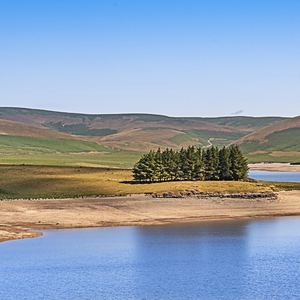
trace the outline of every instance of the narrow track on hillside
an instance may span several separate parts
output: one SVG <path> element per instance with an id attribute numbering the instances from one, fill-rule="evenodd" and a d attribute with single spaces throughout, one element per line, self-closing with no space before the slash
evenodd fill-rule
<path id="1" fill-rule="evenodd" d="M 214 138 L 209 138 L 207 142 L 209 143 L 209 145 L 203 146 L 202 149 L 213 147 L 212 146 L 211 140 Z"/>

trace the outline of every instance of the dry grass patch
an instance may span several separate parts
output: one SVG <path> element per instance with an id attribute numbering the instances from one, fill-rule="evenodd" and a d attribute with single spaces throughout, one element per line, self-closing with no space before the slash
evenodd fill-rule
<path id="1" fill-rule="evenodd" d="M 74 197 L 98 195 L 104 196 L 111 195 L 118 195 L 141 194 L 171 192 L 177 194 L 186 190 L 196 190 L 200 192 L 232 193 L 243 192 L 253 192 L 270 191 L 271 187 L 266 184 L 260 182 L 206 181 L 183 181 L 146 184 L 129 183 L 132 179 L 132 174 L 131 170 L 92 168 L 70 167 L 36 166 L 0 166 L 0 198 L 53 198 Z"/>
<path id="2" fill-rule="evenodd" d="M 271 156 L 276 157 L 287 157 L 285 156 L 291 157 L 296 156 L 300 156 L 300 152 L 292 151 L 285 151 L 287 152 L 279 151 L 274 151 L 268 154 Z"/>
<path id="3" fill-rule="evenodd" d="M 249 152 L 248 155 L 265 154 L 269 154 L 271 152 L 269 151 L 255 151 L 253 152 Z"/>
<path id="4" fill-rule="evenodd" d="M 274 157 L 289 157 L 300 156 L 300 152 L 296 151 L 256 151 L 252 152 L 249 152 L 248 155 L 266 154 L 271 156 Z"/>

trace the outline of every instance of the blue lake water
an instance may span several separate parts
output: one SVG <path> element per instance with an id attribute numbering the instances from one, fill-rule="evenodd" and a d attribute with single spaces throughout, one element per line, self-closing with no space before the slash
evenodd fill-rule
<path id="1" fill-rule="evenodd" d="M 300 172 L 279 172 L 261 171 L 249 171 L 249 177 L 256 180 L 270 181 L 289 182 L 300 182 Z"/>
<path id="2" fill-rule="evenodd" d="M 0 243 L 0 299 L 300 299 L 300 217 L 288 218 L 207 222 L 160 226 L 122 227 L 58 230 L 46 230 L 43 237 Z"/>

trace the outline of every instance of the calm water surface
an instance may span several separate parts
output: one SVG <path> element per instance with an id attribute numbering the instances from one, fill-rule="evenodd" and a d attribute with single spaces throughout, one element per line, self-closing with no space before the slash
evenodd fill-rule
<path id="1" fill-rule="evenodd" d="M 249 171 L 249 177 L 256 180 L 270 181 L 289 182 L 300 182 L 300 172 L 279 172 L 261 171 Z"/>
<path id="2" fill-rule="evenodd" d="M 39 238 L 5 242 L 0 244 L 0 299 L 300 299 L 300 217 L 276 219 L 208 222 L 160 226 L 102 228 L 44 231 L 44 236 Z"/>

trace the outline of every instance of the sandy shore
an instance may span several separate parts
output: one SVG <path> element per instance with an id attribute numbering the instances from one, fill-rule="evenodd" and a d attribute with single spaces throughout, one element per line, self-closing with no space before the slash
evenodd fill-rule
<path id="1" fill-rule="evenodd" d="M 290 192 L 280 192 L 277 200 L 259 199 L 208 198 L 200 199 L 195 197 L 177 198 L 153 198 L 149 196 L 140 196 L 104 198 L 70 199 L 48 200 L 22 200 L 0 201 L 0 241 L 41 236 L 40 232 L 30 232 L 26 230 L 33 230 L 71 228 L 134 225 L 150 225 L 209 220 L 251 218 L 300 215 L 300 191 L 292 191 Z"/>
<path id="2" fill-rule="evenodd" d="M 256 163 L 254 164 L 248 164 L 250 170 L 272 171 L 281 172 L 300 172 L 300 165 L 292 165 L 288 163 Z"/>

